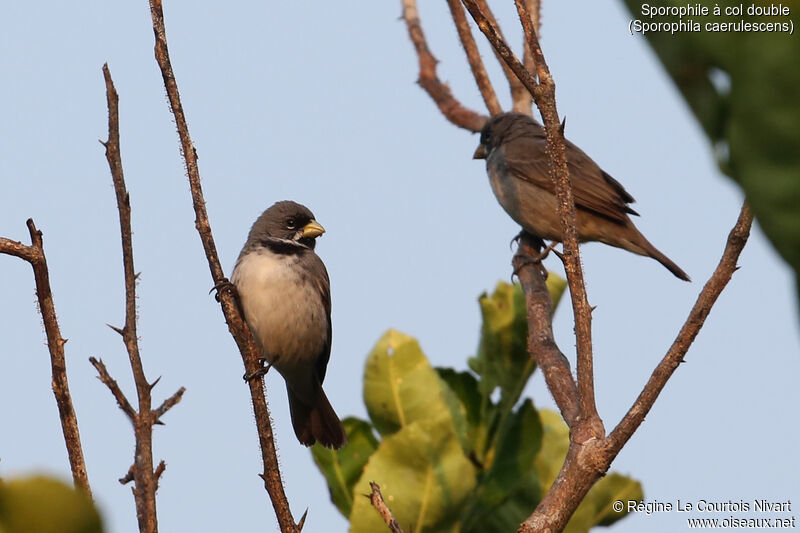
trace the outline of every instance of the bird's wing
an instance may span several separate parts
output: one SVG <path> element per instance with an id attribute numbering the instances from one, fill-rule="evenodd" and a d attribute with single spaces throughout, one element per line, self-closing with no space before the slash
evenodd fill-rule
<path id="1" fill-rule="evenodd" d="M 605 172 L 587 155 L 570 141 L 566 141 L 567 160 L 576 206 L 616 222 L 625 223 L 626 214 L 638 214 L 627 205 L 635 199 L 624 189 L 622 185 Z M 521 137 L 502 145 L 502 152 L 508 169 L 514 176 L 555 194 L 554 185 L 549 175 L 549 165 L 545 149 L 545 139 L 542 135 Z"/>
<path id="2" fill-rule="evenodd" d="M 320 258 L 313 252 L 306 255 L 308 262 L 308 268 L 311 282 L 318 293 L 326 313 L 327 329 L 327 336 L 326 341 L 316 360 L 316 365 L 317 376 L 321 385 L 324 380 L 327 366 L 330 357 L 332 337 L 331 309 L 330 283 L 328 274 L 324 264 Z"/>

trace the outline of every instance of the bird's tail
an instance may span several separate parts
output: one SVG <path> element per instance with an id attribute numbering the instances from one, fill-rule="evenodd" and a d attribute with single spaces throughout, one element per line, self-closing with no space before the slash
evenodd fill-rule
<path id="1" fill-rule="evenodd" d="M 306 404 L 287 386 L 291 418 L 295 433 L 299 441 L 306 446 L 310 446 L 317 442 L 326 448 L 338 449 L 345 445 L 347 440 L 342 424 L 327 398 L 321 386 L 317 387 L 317 392 L 313 407 Z"/>
<path id="2" fill-rule="evenodd" d="M 690 277 L 676 264 L 654 246 L 639 232 L 635 228 L 631 227 L 637 236 L 633 239 L 628 239 L 629 246 L 625 246 L 625 248 L 637 254 L 651 257 L 659 262 L 678 278 L 685 281 L 691 281 Z"/>

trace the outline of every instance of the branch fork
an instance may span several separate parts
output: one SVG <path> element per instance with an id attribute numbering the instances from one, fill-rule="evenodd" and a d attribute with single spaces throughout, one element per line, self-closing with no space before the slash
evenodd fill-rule
<path id="1" fill-rule="evenodd" d="M 564 142 L 564 122 L 560 122 L 555 103 L 555 85 L 538 41 L 539 0 L 514 0 L 525 37 L 525 52 L 521 63 L 507 44 L 485 0 L 447 0 L 473 75 L 490 114 L 499 114 L 496 97 L 463 14 L 462 3 L 493 48 L 511 88 L 514 110 L 525 112 L 526 100 L 528 113 L 532 96 L 542 116 L 547 140 L 551 176 L 554 181 L 558 203 L 558 212 L 564 236 L 563 252 L 555 254 L 562 260 L 567 275 L 575 321 L 577 356 L 577 376 L 573 377 L 569 362 L 554 341 L 552 329 L 552 303 L 545 284 L 546 272 L 542 271 L 537 237 L 523 234 L 512 263 L 526 296 L 529 326 L 528 349 L 542 371 L 548 387 L 570 431 L 570 443 L 565 461 L 553 485 L 528 519 L 520 525 L 519 532 L 561 531 L 593 484 L 604 475 L 619 452 L 642 422 L 669 378 L 680 364 L 717 298 L 737 268 L 736 262 L 747 240 L 752 222 L 752 215 L 747 204 L 743 205 L 738 219 L 728 238 L 722 259 L 703 289 L 675 341 L 654 371 L 642 392 L 616 427 L 607 435 L 595 403 L 591 330 L 591 307 L 586 296 L 577 237 L 574 198 L 568 172 Z M 446 118 L 456 126 L 479 132 L 476 122 L 467 123 L 460 118 L 464 115 L 481 116 L 477 111 L 466 110 L 457 101 L 444 110 L 439 92 L 428 87 L 436 87 L 435 69 L 429 65 L 431 54 L 424 39 L 414 0 L 403 0 L 405 22 L 420 60 L 420 76 L 434 80 L 423 87 L 439 106 Z M 519 87 L 525 87 L 526 99 L 520 96 Z M 459 115 L 447 111 L 461 109 Z M 448 97 L 454 99 L 448 88 Z"/>

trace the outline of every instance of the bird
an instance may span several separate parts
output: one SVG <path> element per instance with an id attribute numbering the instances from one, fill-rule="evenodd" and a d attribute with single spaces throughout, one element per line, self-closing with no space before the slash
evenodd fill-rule
<path id="1" fill-rule="evenodd" d="M 542 239 L 563 242 L 563 234 L 557 207 L 558 202 L 555 192 L 555 186 L 550 176 L 544 128 L 530 116 L 516 112 L 496 114 L 486 122 L 481 131 L 479 144 L 473 155 L 473 159 L 485 159 L 491 187 L 499 203 L 512 219 L 527 232 Z M 657 260 L 680 280 L 690 281 L 689 276 L 671 260 L 648 241 L 636 227 L 629 215 L 639 215 L 628 205 L 635 201 L 622 185 L 602 169 L 576 145 L 565 139 L 566 156 L 576 209 L 577 234 L 580 242 L 597 241 Z"/>
<path id="2" fill-rule="evenodd" d="M 316 238 L 326 232 L 307 207 L 292 201 L 280 201 L 265 210 L 254 223 L 236 262 L 230 282 L 236 287 L 241 308 L 263 359 L 268 365 L 263 372 L 274 366 L 285 380 L 292 425 L 298 441 L 305 446 L 312 446 L 316 441 L 327 448 L 340 449 L 346 442 L 345 431 L 322 387 L 330 357 L 332 336 L 330 282 L 326 267 L 315 251 Z"/>

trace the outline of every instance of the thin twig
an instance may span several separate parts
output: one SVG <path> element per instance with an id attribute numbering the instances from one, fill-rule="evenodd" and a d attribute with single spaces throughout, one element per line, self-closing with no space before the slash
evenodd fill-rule
<path id="1" fill-rule="evenodd" d="M 133 407 L 122 391 L 117 382 L 110 375 L 103 361 L 90 356 L 89 361 L 94 366 L 98 373 L 98 379 L 107 387 L 114 397 L 119 407 L 134 425 L 138 415 Z"/>
<path id="2" fill-rule="evenodd" d="M 371 490 L 371 494 L 368 496 L 372 505 L 380 515 L 392 533 L 403 533 L 403 530 L 398 523 L 383 499 L 380 489 L 377 483 L 371 481 L 370 484 Z"/>
<path id="3" fill-rule="evenodd" d="M 134 480 L 134 465 L 131 465 L 125 476 L 121 478 L 118 480 L 120 484 L 124 485 Z"/>
<path id="4" fill-rule="evenodd" d="M 449 87 L 440 81 L 436 72 L 437 61 L 428 47 L 418 14 L 416 0 L 403 0 L 403 18 L 406 23 L 410 38 L 415 48 L 419 61 L 419 72 L 418 83 L 429 95 L 434 101 L 444 116 L 455 125 L 473 132 L 479 132 L 482 128 L 488 117 L 465 107 L 454 97 Z"/>
<path id="5" fill-rule="evenodd" d="M 181 400 L 183 395 L 185 392 L 185 387 L 181 387 L 181 388 L 163 402 L 158 408 L 153 411 L 154 424 L 162 424 L 160 419 L 166 412 L 177 404 Z"/>
<path id="6" fill-rule="evenodd" d="M 545 531 L 561 531 L 592 486 L 607 470 L 624 445 L 642 422 L 669 378 L 682 361 L 719 295 L 729 281 L 737 268 L 736 264 L 749 236 L 752 218 L 749 207 L 744 204 L 737 221 L 729 236 L 719 264 L 705 285 L 675 341 L 656 369 L 635 403 L 608 437 L 581 442 L 571 439 L 565 462 L 552 486 L 531 515 L 519 528 L 520 533 L 531 533 Z"/>
<path id="7" fill-rule="evenodd" d="M 595 404 L 591 336 L 591 310 L 586 295 L 578 246 L 574 198 L 567 168 L 564 138 L 561 130 L 555 103 L 555 87 L 542 53 L 524 0 L 515 0 L 523 27 L 536 65 L 539 82 L 535 80 L 502 39 L 494 24 L 482 13 L 475 0 L 462 0 L 482 31 L 495 49 L 533 95 L 544 121 L 551 175 L 554 181 L 558 200 L 558 209 L 563 235 L 565 266 L 576 323 L 578 390 L 582 427 L 577 429 L 576 439 L 586 440 L 604 436 L 605 432 Z"/>
<path id="8" fill-rule="evenodd" d="M 555 182 L 558 201 L 558 212 L 564 237 L 564 262 L 574 311 L 577 352 L 578 397 L 581 414 L 589 425 L 586 438 L 594 438 L 605 435 L 595 402 L 591 329 L 591 307 L 588 301 L 584 282 L 578 242 L 575 202 L 567 165 L 564 137 L 556 107 L 555 94 L 555 85 L 543 55 L 527 4 L 525 0 L 515 0 L 519 16 L 534 62 L 542 91 L 534 97 L 543 118 L 547 140 L 547 149 L 550 159 L 551 176 Z"/>
<path id="9" fill-rule="evenodd" d="M 531 96 L 526 88 L 506 63 L 496 49 L 493 49 L 495 56 L 499 63 L 509 84 L 510 93 L 512 100 L 512 110 L 531 115 Z M 477 5 L 491 23 L 496 30 L 501 40 L 505 41 L 500 27 L 491 9 L 486 0 L 477 0 Z"/>
<path id="10" fill-rule="evenodd" d="M 540 31 L 540 4 L 539 0 L 526 0 L 530 20 L 538 35 Z M 532 94 L 525 88 L 524 94 L 519 97 L 520 101 L 519 106 L 522 110 L 518 109 L 515 105 L 515 111 L 525 112 L 532 116 Z M 529 46 L 523 46 L 523 65 L 528 72 L 535 72 L 535 65 L 533 55 Z"/>
<path id="11" fill-rule="evenodd" d="M 461 0 L 448 0 L 448 4 L 461 42 L 464 49 L 474 78 L 489 112 L 493 115 L 499 114 L 503 111 L 485 68 L 476 43 L 467 20 Z"/>
<path id="12" fill-rule="evenodd" d="M 31 264 L 34 275 L 38 305 L 43 320 L 51 362 L 52 387 L 56 401 L 75 487 L 82 490 L 91 497 L 91 492 L 79 432 L 76 414 L 74 409 L 68 384 L 64 346 L 67 340 L 62 337 L 56 314 L 49 278 L 49 272 L 43 246 L 42 232 L 37 229 L 32 219 L 27 219 L 27 225 L 31 239 L 31 246 L 27 246 L 15 241 L 0 237 L 0 253 L 16 256 Z"/>
<path id="13" fill-rule="evenodd" d="M 156 468 L 154 472 L 154 476 L 156 480 L 157 486 L 161 477 L 166 469 L 166 464 L 164 460 L 161 460 Z"/>
<path id="14" fill-rule="evenodd" d="M 181 142 L 181 150 L 186 166 L 196 218 L 195 223 L 203 245 L 215 287 L 224 287 L 226 279 L 218 257 L 205 205 L 197 162 L 197 155 L 188 128 L 169 54 L 161 0 L 149 0 L 155 40 L 155 57 L 161 71 L 163 80 Z M 256 379 L 248 381 L 260 444 L 264 471 L 261 475 L 283 533 L 298 532 L 282 483 L 273 437 L 271 422 L 262 380 Z M 240 313 L 232 290 L 220 290 L 217 296 L 230 331 L 241 353 L 246 373 L 251 375 L 260 368 L 258 351 L 248 327 Z"/>
<path id="15" fill-rule="evenodd" d="M 570 368 L 569 362 L 557 346 L 552 332 L 552 299 L 545 283 L 546 276 L 542 272 L 541 263 L 532 263 L 530 258 L 538 256 L 538 251 L 528 234 L 524 233 L 520 240 L 519 249 L 513 260 L 513 265 L 525 292 L 528 320 L 528 351 L 544 374 L 546 383 L 565 421 L 570 428 L 575 427 L 579 413 L 577 389 Z"/>
<path id="16" fill-rule="evenodd" d="M 100 361 L 89 359 L 100 374 L 101 379 L 113 393 L 118 403 L 133 422 L 135 438 L 135 449 L 133 469 L 133 492 L 136 504 L 138 525 L 141 533 L 156 533 L 158 529 L 156 503 L 157 477 L 153 469 L 152 432 L 153 425 L 160 422 L 159 417 L 164 414 L 152 410 L 152 385 L 148 382 L 144 371 L 138 344 L 136 305 L 136 289 L 137 275 L 134 268 L 130 198 L 125 182 L 120 150 L 118 96 L 108 66 L 104 64 L 103 71 L 106 88 L 108 111 L 108 140 L 103 143 L 114 186 L 120 222 L 125 290 L 125 323 L 123 328 L 113 328 L 122 335 L 131 366 L 138 399 L 138 412 L 134 412 L 121 390 Z M 170 398 L 170 406 L 178 402 L 183 394 L 183 388 Z"/>
<path id="17" fill-rule="evenodd" d="M 609 436 L 611 449 L 618 451 L 630 438 L 644 419 L 668 380 L 683 360 L 685 355 L 702 327 L 712 307 L 737 268 L 737 260 L 748 239 L 753 219 L 749 206 L 745 203 L 742 207 L 736 224 L 729 234 L 723 255 L 715 271 L 702 290 L 670 349 L 656 368 L 642 391 L 627 413 Z"/>

